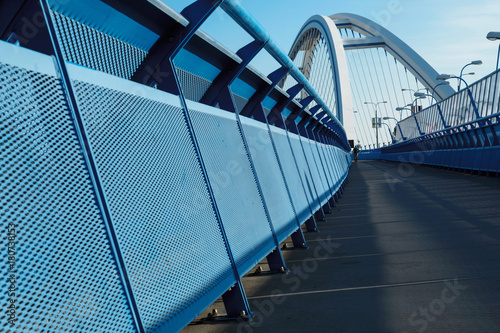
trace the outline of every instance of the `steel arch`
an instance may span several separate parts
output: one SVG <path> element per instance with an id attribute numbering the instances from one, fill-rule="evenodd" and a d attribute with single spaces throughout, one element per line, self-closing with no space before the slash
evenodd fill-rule
<path id="1" fill-rule="evenodd" d="M 347 62 L 340 34 L 333 20 L 326 16 L 318 15 L 314 15 L 303 25 L 298 34 L 289 53 L 290 58 L 296 52 L 305 33 L 312 28 L 318 29 L 324 37 L 329 47 L 333 78 L 335 85 L 335 91 L 337 104 L 336 109 L 338 120 L 343 124 L 347 137 L 350 139 L 354 138 L 354 123 L 353 110 L 349 77 Z M 305 68 L 311 64 L 305 64 L 301 67 Z"/>
<path id="2" fill-rule="evenodd" d="M 343 40 L 344 48 L 382 47 L 393 56 L 402 64 L 427 88 L 431 90 L 440 82 L 436 80 L 438 72 L 414 50 L 395 35 L 380 25 L 366 18 L 359 15 L 348 13 L 339 13 L 328 17 L 335 22 L 335 26 L 339 29 L 347 28 L 360 33 L 368 38 L 349 40 Z M 454 89 L 451 86 L 441 85 L 435 89 L 439 101 L 449 97 L 455 93 Z"/>

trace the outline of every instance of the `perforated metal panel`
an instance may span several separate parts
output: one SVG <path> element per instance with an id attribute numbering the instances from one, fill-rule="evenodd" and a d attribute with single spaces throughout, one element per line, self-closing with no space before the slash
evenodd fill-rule
<path id="1" fill-rule="evenodd" d="M 235 102 L 236 107 L 239 112 L 241 112 L 244 108 L 248 102 L 248 100 L 238 95 L 234 94 L 233 93 L 233 98 Z"/>
<path id="2" fill-rule="evenodd" d="M 272 144 L 266 124 L 244 117 L 240 117 L 243 129 L 260 183 L 262 190 L 273 225 L 279 241 L 286 239 L 292 231 L 298 228 L 296 216 L 292 207 L 279 165 Z"/>
<path id="3" fill-rule="evenodd" d="M 189 111 L 205 165 L 232 251 L 240 274 L 244 274 L 249 270 L 271 251 L 275 246 L 271 231 L 251 168 L 236 121 L 235 114 L 194 103 L 188 103 Z"/>
<path id="4" fill-rule="evenodd" d="M 320 144 L 321 149 L 323 156 L 323 161 L 324 161 L 328 176 L 330 180 L 330 182 L 332 193 L 334 193 L 336 189 L 336 185 L 338 181 L 337 172 L 335 164 L 333 162 L 332 158 L 331 147 L 328 146 L 324 144 Z"/>
<path id="5" fill-rule="evenodd" d="M 56 25 L 56 30 L 57 36 L 61 43 L 63 55 L 67 61 L 121 77 L 129 79 L 134 73 L 146 56 L 148 50 L 139 48 L 88 26 L 78 21 L 72 19 L 55 11 L 51 11 Z"/>
<path id="6" fill-rule="evenodd" d="M 316 142 L 315 145 L 315 154 L 318 158 L 318 162 L 320 170 L 322 177 L 326 180 L 324 184 L 325 189 L 327 189 L 327 197 L 329 198 L 332 194 L 333 192 L 331 191 L 333 186 L 334 182 L 332 178 L 331 171 L 327 162 L 325 152 L 324 146 L 322 143 Z"/>
<path id="7" fill-rule="evenodd" d="M 78 100 L 113 220 L 144 325 L 149 332 L 166 322 L 173 321 L 180 316 L 194 316 L 227 289 L 234 278 L 229 259 L 188 130 L 177 97 L 121 79 L 75 66 L 70 66 L 70 74 L 73 79 Z M 197 304 L 195 309 L 187 310 L 210 292 L 211 298 Z"/>
<path id="8" fill-rule="evenodd" d="M 290 192 L 297 215 L 301 224 L 307 220 L 311 213 L 308 198 L 305 193 L 301 177 L 298 171 L 286 133 L 284 130 L 271 126 L 271 133 L 276 146 L 277 151 Z"/>
<path id="9" fill-rule="evenodd" d="M 180 68 L 176 68 L 177 72 L 185 98 L 189 100 L 199 102 L 203 96 L 211 85 L 211 81 L 199 76 L 198 76 Z"/>
<path id="10" fill-rule="evenodd" d="M 317 155 L 316 146 L 314 148 L 315 142 L 307 138 L 302 137 L 301 139 L 306 156 L 309 168 L 313 178 L 314 184 L 316 190 L 322 205 L 326 203 L 327 199 L 328 199 L 327 194 L 329 194 L 327 183 L 319 160 L 319 156 Z"/>
<path id="11" fill-rule="evenodd" d="M 336 174 L 337 183 L 336 184 L 335 191 L 337 191 L 341 184 L 344 178 L 344 174 L 349 170 L 342 165 L 341 156 L 341 155 L 345 156 L 350 153 L 344 153 L 339 149 L 335 147 L 330 147 L 331 154 L 332 158 L 332 162 L 334 166 Z"/>
<path id="12" fill-rule="evenodd" d="M 1 252 L 6 260 L 8 251 L 15 256 L 15 274 L 6 262 L 1 266 L 2 276 L 0 303 L 3 311 L 0 332 L 130 332 L 134 330 L 132 320 L 106 234 L 105 228 L 98 209 L 72 121 L 51 58 L 0 42 L 0 138 L 1 146 L 0 179 L 2 195 L 0 196 Z M 4 311 L 14 299 L 17 322 L 13 328 L 8 323 Z M 8 230 L 16 234 L 14 250 L 6 240 Z M 15 297 L 9 296 L 7 288 L 15 288 Z M 8 280 L 13 274 L 15 278 L 13 286 Z"/>
<path id="13" fill-rule="evenodd" d="M 303 181 L 308 202 L 313 212 L 315 212 L 320 208 L 315 187 L 314 179 L 312 179 L 307 160 L 301 145 L 298 135 L 289 132 L 288 134 L 291 147 L 293 150 L 296 161 L 298 166 L 299 172 Z"/>
<path id="14" fill-rule="evenodd" d="M 337 189 L 338 182 L 339 180 L 337 172 L 338 171 L 336 165 L 333 163 L 331 150 L 333 149 L 332 147 L 328 146 L 325 144 L 321 144 L 320 146 L 323 154 L 323 158 L 330 182 L 331 190 L 334 194 Z"/>
<path id="15" fill-rule="evenodd" d="M 321 160 L 321 164 L 324 171 L 324 174 L 328 181 L 327 185 L 328 184 L 331 190 L 334 184 L 334 180 L 333 180 L 331 167 L 328 160 L 326 156 L 326 148 L 324 144 L 317 142 L 319 143 L 316 143 L 318 154 L 320 156 Z"/>

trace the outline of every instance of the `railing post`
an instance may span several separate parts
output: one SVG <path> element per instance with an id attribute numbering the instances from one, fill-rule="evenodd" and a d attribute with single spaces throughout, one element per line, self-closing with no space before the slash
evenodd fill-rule
<path id="1" fill-rule="evenodd" d="M 168 61 L 165 65 L 172 75 L 168 76 L 165 84 L 168 84 L 179 97 L 183 112 L 192 142 L 196 153 L 211 202 L 219 227 L 231 264 L 236 283 L 234 287 L 230 288 L 223 296 L 224 303 L 227 313 L 237 317 L 244 315 L 252 316 L 252 314 L 241 280 L 231 248 L 210 181 L 207 171 L 196 136 L 178 74 L 175 68 L 174 60 L 176 56 L 187 43 L 201 25 L 220 4 L 222 0 L 211 1 L 209 0 L 200 0 L 183 9 L 182 14 L 187 17 L 190 22 L 188 26 L 188 31 L 184 31 L 182 35 L 176 37 L 175 42 L 169 55 Z M 197 6 L 208 7 L 210 8 L 201 14 L 200 10 Z"/>
<path id="2" fill-rule="evenodd" d="M 243 144 L 252 172 L 264 210 L 272 235 L 276 247 L 274 251 L 267 256 L 268 263 L 271 271 L 274 272 L 286 272 L 287 268 L 280 249 L 280 245 L 268 208 L 257 172 L 248 143 L 246 139 L 245 131 L 242 125 L 238 110 L 235 105 L 230 87 L 226 86 L 219 95 L 219 99 L 221 107 L 235 114 L 237 124 Z"/>
<path id="3" fill-rule="evenodd" d="M 422 132 L 418 121 L 416 117 L 416 114 L 413 115 L 413 116 L 416 122 L 418 130 L 420 134 L 420 136 L 423 136 L 425 133 Z"/>
<path id="4" fill-rule="evenodd" d="M 75 129 L 82 151 L 83 158 L 89 172 L 89 176 L 100 213 L 103 220 L 112 255 L 116 263 L 118 273 L 125 297 L 131 313 L 134 328 L 141 333 L 146 332 L 142 322 L 140 312 L 129 277 L 126 264 L 124 260 L 113 221 L 106 198 L 103 185 L 98 172 L 97 165 L 92 151 L 84 124 L 83 118 L 69 73 L 59 40 L 58 40 L 55 26 L 49 5 L 47 0 L 39 0 L 48 30 L 54 51 L 58 69 L 61 75 L 61 83 L 72 119 L 75 125 Z"/>

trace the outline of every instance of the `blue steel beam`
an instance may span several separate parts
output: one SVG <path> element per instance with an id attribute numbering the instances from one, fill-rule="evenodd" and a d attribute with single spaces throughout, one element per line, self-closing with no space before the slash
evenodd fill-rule
<path id="1" fill-rule="evenodd" d="M 271 84 L 261 87 L 257 89 L 243 109 L 240 114 L 244 116 L 250 117 L 255 111 L 256 107 L 262 103 L 263 101 L 269 94 L 286 75 L 289 71 L 289 69 L 285 67 L 281 67 L 268 75 L 268 78 L 271 82 Z"/>
<path id="2" fill-rule="evenodd" d="M 200 101 L 200 103 L 215 106 L 221 94 L 225 88 L 229 87 L 248 65 L 255 56 L 261 51 L 265 44 L 260 41 L 254 41 L 238 50 L 237 54 L 242 60 L 238 65 L 231 64 L 216 77 Z"/>
<path id="3" fill-rule="evenodd" d="M 290 114 L 286 119 L 287 122 L 292 121 L 294 121 L 305 109 L 313 100 L 314 98 L 311 96 L 307 96 L 307 97 L 301 100 L 300 103 L 302 107 L 298 110 L 294 111 L 293 110 Z"/>
<path id="4" fill-rule="evenodd" d="M 38 0 L 15 0 L 10 1 L 0 1 L 0 39 L 14 43 L 18 42 L 20 46 L 39 52 L 50 55 L 54 54 L 48 29 Z"/>
<path id="5" fill-rule="evenodd" d="M 189 21 L 189 24 L 185 27 L 181 25 L 176 25 L 173 31 L 168 29 L 161 34 L 159 38 L 150 50 L 145 60 L 137 70 L 132 78 L 133 81 L 148 85 L 156 83 L 158 89 L 178 95 L 176 85 L 172 85 L 172 78 L 174 69 L 170 62 L 177 54 L 189 41 L 203 23 L 221 4 L 222 0 L 198 0 L 182 10 L 181 15 Z"/>
<path id="6" fill-rule="evenodd" d="M 339 124 L 340 133 L 345 137 L 345 132 L 342 126 L 329 108 L 299 69 L 294 65 L 292 60 L 288 57 L 270 37 L 266 30 L 256 21 L 248 11 L 241 6 L 237 0 L 223 0 L 221 7 L 229 16 L 252 36 L 255 40 L 259 40 L 265 43 L 265 49 L 283 66 L 289 69 L 292 76 L 297 82 L 304 85 L 304 89 L 312 96 L 313 96 L 318 104 L 322 106 L 322 107 L 334 121 Z"/>
<path id="7" fill-rule="evenodd" d="M 281 118 L 282 116 L 282 111 L 291 103 L 298 93 L 302 90 L 304 86 L 301 84 L 297 84 L 290 88 L 286 91 L 289 96 L 288 98 L 284 98 L 276 103 L 276 105 L 272 108 L 270 113 L 268 117 L 269 122 L 272 122 L 274 118 Z"/>

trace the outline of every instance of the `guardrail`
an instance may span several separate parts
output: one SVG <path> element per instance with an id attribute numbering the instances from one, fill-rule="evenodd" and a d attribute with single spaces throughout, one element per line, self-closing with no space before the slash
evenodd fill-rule
<path id="1" fill-rule="evenodd" d="M 447 99 L 403 120 L 399 123 L 406 140 L 380 149 L 380 154 L 374 158 L 402 162 L 407 162 L 440 167 L 462 171 L 496 173 L 500 172 L 500 144 L 499 140 L 500 132 L 500 72 L 496 71 Z M 398 130 L 398 139 L 401 139 L 401 132 Z"/>
<path id="2" fill-rule="evenodd" d="M 399 122 L 400 127 L 397 128 L 396 137 L 397 141 L 401 141 L 416 138 L 422 135 L 430 134 L 454 127 L 480 119 L 490 117 L 500 112 L 500 105 L 499 101 L 500 97 L 500 72 L 496 71 L 444 100 L 429 107 Z"/>
<path id="3" fill-rule="evenodd" d="M 316 219 L 322 219 L 342 193 L 352 159 L 338 124 L 324 123 L 306 112 L 306 104 L 299 104 L 272 84 L 279 78 L 263 79 L 245 66 L 237 70 L 243 76 L 224 81 L 227 86 L 208 104 L 189 99 L 204 98 L 213 86 L 222 80 L 218 72 L 211 80 L 176 66 L 191 51 L 209 48 L 221 51 L 217 56 L 237 58 L 195 34 L 203 19 L 222 2 L 199 1 L 181 14 L 191 16 L 185 23 L 170 19 L 164 7 L 138 1 L 104 2 L 95 0 L 73 1 L 44 0 L 35 15 L 43 14 L 53 45 L 53 56 L 0 41 L 0 123 L 2 136 L 1 193 L 1 222 L 8 227 L 2 231 L 10 264 L 1 268 L 10 281 L 0 299 L 8 314 L 0 324 L 1 329 L 25 332 L 41 330 L 53 332 L 170 332 L 180 330 L 222 294 L 229 317 L 252 316 L 240 278 L 265 257 L 272 271 L 287 270 L 278 244 L 290 236 L 297 247 L 307 246 L 302 229 L 316 231 Z M 290 111 L 312 120 L 303 127 L 281 121 L 269 124 L 261 104 L 274 98 Z M 268 90 L 257 102 L 254 95 L 234 94 L 228 87 L 239 80 Z M 240 114 L 249 103 L 257 103 L 249 118 Z M 312 91 L 308 90 L 320 106 L 322 101 Z"/>

